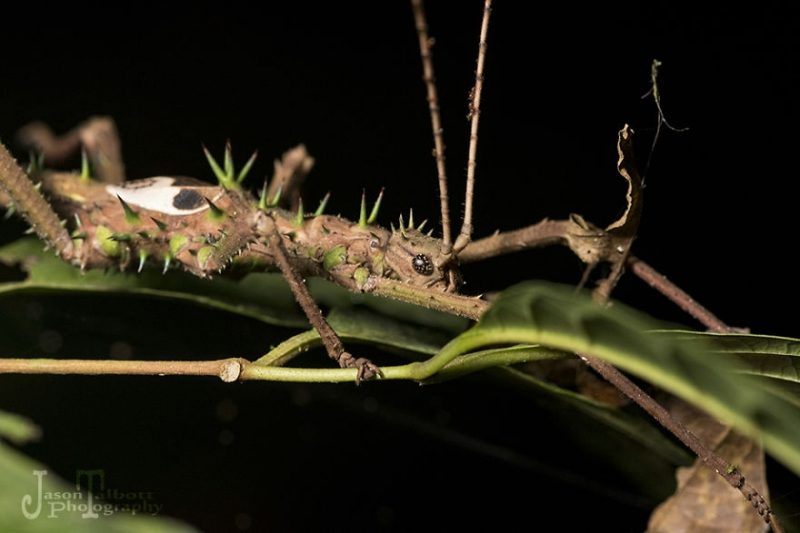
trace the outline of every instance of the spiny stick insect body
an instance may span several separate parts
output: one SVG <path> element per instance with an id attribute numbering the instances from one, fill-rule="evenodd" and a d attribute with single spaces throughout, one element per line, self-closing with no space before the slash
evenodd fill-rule
<path id="1" fill-rule="evenodd" d="M 237 174 L 229 145 L 221 166 L 206 152 L 210 164 L 219 182 L 216 186 L 190 178 L 161 176 L 126 182 L 115 128 L 109 119 L 93 119 L 58 141 L 39 125 L 26 128 L 21 138 L 40 150 L 46 162 L 82 145 L 96 176 L 89 180 L 87 163 L 81 173 L 56 172 L 34 167 L 25 173 L 4 146 L 0 145 L 0 201 L 13 206 L 27 219 L 37 234 L 64 259 L 82 268 L 141 269 L 156 262 L 163 271 L 178 266 L 204 278 L 223 271 L 232 262 L 280 269 L 312 325 L 320 334 L 328 353 L 342 368 L 355 368 L 357 381 L 381 376 L 380 369 L 369 360 L 349 354 L 314 302 L 302 278 L 319 275 L 353 291 L 373 292 L 478 319 L 487 306 L 483 300 L 458 296 L 458 262 L 473 261 L 521 249 L 555 243 L 566 244 L 587 266 L 588 271 L 601 262 L 611 263 L 610 273 L 596 285 L 595 296 L 605 302 L 627 264 L 642 278 L 650 274 L 630 252 L 641 212 L 641 179 L 634 166 L 631 151 L 632 131 L 626 126 L 620 133 L 618 170 L 628 183 L 628 209 L 620 219 L 602 230 L 575 214 L 567 220 L 545 220 L 529 227 L 471 242 L 478 122 L 491 0 L 485 2 L 474 88 L 470 100 L 471 125 L 464 223 L 454 243 L 450 236 L 443 142 L 427 26 L 420 1 L 412 0 L 431 113 L 442 209 L 443 240 L 422 232 L 423 223 L 416 227 L 412 217 L 389 230 L 375 225 L 381 198 L 380 194 L 368 216 L 364 197 L 358 222 L 323 214 L 327 197 L 313 214 L 306 214 L 301 201 L 294 212 L 279 208 L 281 196 L 295 197 L 300 182 L 313 163 L 301 147 L 284 156 L 271 186 L 264 185 L 259 199 L 240 186 L 254 162 L 253 156 Z M 766 521 L 775 525 L 767 502 L 717 455 L 678 423 L 651 398 L 612 366 L 581 354 L 583 360 L 661 422 L 731 484 L 746 495 Z M 708 312 L 693 304 L 685 306 L 712 329 L 727 328 Z M 690 300 L 680 291 L 659 289 L 680 304 Z"/>
<path id="2" fill-rule="evenodd" d="M 186 177 L 154 177 L 122 183 L 106 175 L 92 179 L 73 173 L 38 171 L 32 173 L 61 219 L 66 221 L 70 241 L 45 235 L 62 258 L 83 268 L 112 268 L 141 270 L 146 264 L 158 262 L 163 271 L 178 265 L 197 276 L 206 277 L 221 272 L 234 260 L 252 265 L 282 269 L 279 256 L 285 256 L 292 277 L 321 276 L 351 290 L 360 291 L 387 279 L 443 291 L 455 289 L 447 283 L 454 263 L 444 264 L 438 240 L 421 232 L 412 222 L 390 230 L 374 225 L 380 203 L 380 195 L 368 217 L 365 204 L 359 221 L 353 222 L 338 216 L 324 215 L 324 204 L 315 213 L 306 215 L 301 205 L 295 213 L 279 208 L 280 192 L 269 199 L 265 194 L 259 199 L 240 187 L 254 158 L 234 178 L 231 151 L 228 145 L 225 154 L 225 171 L 206 153 L 220 181 L 217 186 Z M 343 366 L 357 366 L 360 379 L 374 377 L 379 370 L 366 359 L 356 359 L 341 350 L 331 356 Z M 298 300 L 311 300 L 309 296 L 301 281 L 291 286 Z M 25 213 L 25 198 L 15 191 L 8 191 L 18 209 Z M 313 322 L 321 317 L 318 309 L 312 309 L 309 318 Z M 34 222 L 40 232 L 44 229 Z"/>

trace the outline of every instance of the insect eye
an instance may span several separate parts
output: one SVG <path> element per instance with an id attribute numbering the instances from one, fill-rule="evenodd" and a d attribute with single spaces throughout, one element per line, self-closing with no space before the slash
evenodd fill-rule
<path id="1" fill-rule="evenodd" d="M 429 256 L 422 254 L 417 254 L 412 260 L 412 267 L 417 273 L 422 275 L 429 276 L 433 274 L 434 270 L 433 264 Z"/>

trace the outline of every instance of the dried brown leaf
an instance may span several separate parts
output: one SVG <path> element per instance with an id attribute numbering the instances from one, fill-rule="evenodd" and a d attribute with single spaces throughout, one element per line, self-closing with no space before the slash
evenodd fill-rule
<path id="1" fill-rule="evenodd" d="M 636 167 L 632 144 L 633 131 L 627 123 L 618 134 L 617 150 L 619 155 L 617 166 L 618 172 L 628 182 L 628 189 L 626 194 L 627 206 L 625 211 L 621 217 L 606 228 L 608 232 L 616 236 L 633 238 L 637 233 L 642 211 L 642 180 Z"/>
<path id="2" fill-rule="evenodd" d="M 726 481 L 698 459 L 692 466 L 678 469 L 676 473 L 678 487 L 674 495 L 661 504 L 652 514 L 647 529 L 647 533 L 690 533 L 765 532 L 769 530 L 767 524 L 756 514 L 748 501 L 742 498 L 739 492 L 731 490 Z M 703 440 L 714 446 L 716 453 L 730 461 L 742 471 L 747 472 L 749 481 L 766 497 L 768 496 L 763 449 L 754 441 L 735 432 L 706 414 L 683 402 L 674 399 L 669 401 L 667 406 L 672 414 Z"/>

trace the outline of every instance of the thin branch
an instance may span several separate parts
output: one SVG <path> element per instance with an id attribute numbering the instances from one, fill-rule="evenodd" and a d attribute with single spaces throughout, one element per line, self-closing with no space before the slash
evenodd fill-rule
<path id="1" fill-rule="evenodd" d="M 445 161 L 445 149 L 437 88 L 435 81 L 431 47 L 435 41 L 428 35 L 428 28 L 422 0 L 411 0 L 423 68 L 423 79 L 425 83 L 434 140 L 434 150 L 433 154 L 435 158 L 439 185 L 439 189 L 442 232 L 442 251 L 445 255 L 450 253 L 452 247 L 450 223 L 448 188 Z"/>
<path id="2" fill-rule="evenodd" d="M 470 137 L 467 170 L 467 178 L 465 198 L 465 209 L 462 227 L 454 245 L 454 250 L 457 254 L 466 247 L 471 239 L 473 229 L 472 220 L 478 137 L 478 130 L 480 114 L 480 106 L 484 80 L 484 72 L 487 44 L 488 27 L 491 13 L 492 0 L 485 0 L 484 11 L 481 28 L 475 81 L 475 85 L 470 95 L 469 114 L 471 121 Z"/>
<path id="3" fill-rule="evenodd" d="M 0 358 L 0 374 L 108 375 L 215 376 L 226 382 L 257 380 L 292 382 L 352 382 L 358 378 L 358 368 L 293 368 L 269 365 L 238 358 L 204 361 L 176 361 L 53 359 Z M 504 366 L 561 357 L 564 353 L 536 346 L 523 346 L 504 350 L 491 350 L 457 357 L 435 374 L 436 381 L 448 380 L 495 366 Z M 417 373 L 414 364 L 397 365 L 382 368 L 382 380 L 417 380 Z M 321 339 L 311 330 L 299 345 L 303 350 L 323 344 Z M 299 349 L 282 352 L 284 364 L 300 353 Z"/>
<path id="4" fill-rule="evenodd" d="M 38 359 L 0 358 L 0 374 L 15 373 L 19 374 L 104 375 L 165 375 L 216 376 L 226 382 L 232 382 L 241 379 L 241 372 L 250 361 L 237 358 L 207 361 L 167 361 L 105 360 L 49 359 Z"/>
<path id="5" fill-rule="evenodd" d="M 381 371 L 381 380 L 407 380 L 428 382 L 427 378 L 433 376 L 435 382 L 448 380 L 496 366 L 505 366 L 541 360 L 558 358 L 564 356 L 562 352 L 536 346 L 524 346 L 509 350 L 487 350 L 481 353 L 469 354 L 452 358 L 434 372 L 429 372 L 423 363 L 412 363 L 394 366 L 382 366 Z M 240 380 L 257 380 L 303 382 L 353 382 L 356 377 L 356 369 L 343 369 L 295 368 L 272 366 L 256 363 L 251 363 L 243 368 Z M 320 339 L 313 340 L 306 338 L 303 343 L 305 348 L 317 345 Z M 293 351 L 282 354 L 287 359 L 299 354 Z M 270 356 L 265 356 L 262 361 Z"/>

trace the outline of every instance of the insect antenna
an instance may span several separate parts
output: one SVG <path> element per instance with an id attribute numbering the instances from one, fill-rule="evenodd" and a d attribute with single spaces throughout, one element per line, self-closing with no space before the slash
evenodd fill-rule
<path id="1" fill-rule="evenodd" d="M 484 79 L 484 70 L 486 54 L 488 28 L 491 11 L 492 0 L 485 0 L 479 43 L 479 47 L 475 78 L 475 85 L 470 94 L 469 107 L 469 117 L 471 121 L 467 168 L 467 177 L 465 197 L 465 210 L 461 229 L 453 247 L 453 251 L 457 254 L 470 243 L 472 232 L 472 219 L 478 136 L 478 130 L 480 114 L 480 105 Z"/>
<path id="2" fill-rule="evenodd" d="M 436 163 L 439 185 L 442 232 L 442 252 L 446 255 L 450 253 L 452 246 L 450 226 L 449 201 L 445 161 L 445 147 L 443 137 L 443 131 L 433 65 L 431 46 L 435 42 L 429 35 L 425 12 L 422 0 L 411 0 L 423 69 L 423 78 L 426 88 L 434 140 L 434 155 Z"/>
<path id="3" fill-rule="evenodd" d="M 445 148 L 438 96 L 435 80 L 431 47 L 434 41 L 429 36 L 424 8 L 421 0 L 411 0 L 423 67 L 423 77 L 426 87 L 434 141 L 434 154 L 436 162 L 440 193 L 440 204 L 442 224 L 442 251 L 444 255 L 449 255 L 451 251 L 457 254 L 469 244 L 473 231 L 472 221 L 477 152 L 478 132 L 481 96 L 483 88 L 488 29 L 491 11 L 491 0 L 485 0 L 483 17 L 481 27 L 474 88 L 470 92 L 468 117 L 471 122 L 468 154 L 464 217 L 460 231 L 453 244 L 450 230 L 449 201 L 445 163 Z"/>

